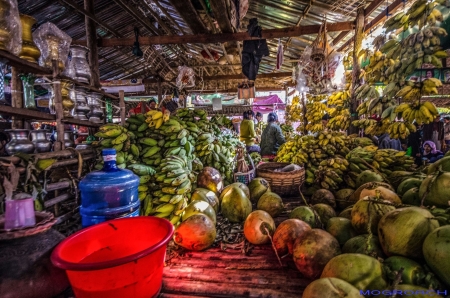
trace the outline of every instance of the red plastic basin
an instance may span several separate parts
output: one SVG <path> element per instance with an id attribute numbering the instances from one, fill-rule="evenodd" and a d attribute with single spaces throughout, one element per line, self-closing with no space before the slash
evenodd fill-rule
<path id="1" fill-rule="evenodd" d="M 61 242 L 52 252 L 51 261 L 55 266 L 65 270 L 75 295 L 77 298 L 92 297 L 98 298 L 151 297 L 158 295 L 162 284 L 162 276 L 167 243 L 172 237 L 174 230 L 173 225 L 167 220 L 155 217 L 141 217 L 119 218 L 86 228 L 72 235 Z"/>

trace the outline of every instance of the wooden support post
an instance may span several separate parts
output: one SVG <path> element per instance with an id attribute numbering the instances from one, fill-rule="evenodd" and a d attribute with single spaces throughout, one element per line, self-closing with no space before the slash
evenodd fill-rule
<path id="1" fill-rule="evenodd" d="M 161 79 L 158 75 L 157 84 L 158 100 L 158 106 L 160 106 L 163 100 L 162 95 Z"/>
<path id="2" fill-rule="evenodd" d="M 97 44 L 96 27 L 96 23 L 92 19 L 87 16 L 85 16 L 86 37 L 87 45 L 89 49 L 89 59 L 91 74 L 91 86 L 97 88 L 101 88 L 99 70 L 98 51 Z M 94 0 L 84 0 L 84 7 L 87 12 L 94 15 Z"/>
<path id="3" fill-rule="evenodd" d="M 119 90 L 119 101 L 120 111 L 121 125 L 124 125 L 125 123 L 125 117 L 126 113 L 125 108 L 124 91 L 125 90 Z"/>
<path id="4" fill-rule="evenodd" d="M 12 67 L 11 88 L 12 98 L 11 102 L 11 106 L 17 108 L 23 108 L 23 88 L 22 83 L 19 77 L 19 71 L 14 67 Z M 18 117 L 14 116 L 12 118 L 12 123 L 11 128 L 14 129 L 22 129 L 24 128 L 23 124 L 23 120 Z"/>
<path id="5" fill-rule="evenodd" d="M 361 49 L 364 36 L 364 21 L 365 23 L 364 8 L 358 8 L 357 13 L 354 40 L 353 58 L 352 81 L 351 99 L 350 108 L 351 120 L 357 120 L 358 116 L 356 111 L 358 104 L 354 92 L 360 84 L 359 80 L 360 72 L 361 72 L 359 63 L 358 54 Z M 350 124 L 349 133 L 352 134 L 357 133 L 359 129 Z"/>
<path id="6" fill-rule="evenodd" d="M 63 116 L 62 96 L 61 89 L 61 84 L 59 80 L 54 78 L 57 78 L 59 74 L 58 61 L 56 60 L 52 60 L 53 72 L 53 76 L 54 80 L 53 85 L 54 96 L 56 115 L 56 125 L 57 139 L 54 144 L 54 151 L 59 151 L 65 149 L 64 142 L 64 123 L 62 122 Z"/>

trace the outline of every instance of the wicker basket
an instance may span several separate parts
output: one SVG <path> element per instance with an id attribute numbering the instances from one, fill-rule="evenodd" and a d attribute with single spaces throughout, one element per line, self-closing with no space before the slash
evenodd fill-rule
<path id="1" fill-rule="evenodd" d="M 247 185 L 255 178 L 255 168 L 254 163 L 250 155 L 247 153 L 248 158 L 250 162 L 250 164 L 249 168 L 251 168 L 252 169 L 245 173 L 234 173 L 234 181 L 243 183 Z"/>
<path id="2" fill-rule="evenodd" d="M 292 196 L 299 195 L 299 190 L 300 186 L 304 183 L 305 179 L 305 170 L 303 167 L 302 169 L 289 172 L 276 172 L 273 170 L 282 168 L 290 164 L 288 163 L 269 162 L 258 165 L 256 172 L 257 177 L 264 178 L 270 185 L 271 190 L 279 195 Z"/>

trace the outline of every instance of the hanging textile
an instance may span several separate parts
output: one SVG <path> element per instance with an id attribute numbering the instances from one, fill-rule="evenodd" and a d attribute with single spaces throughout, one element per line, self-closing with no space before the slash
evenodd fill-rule
<path id="1" fill-rule="evenodd" d="M 250 80 L 255 80 L 258 72 L 259 66 L 263 56 L 269 56 L 269 50 L 265 39 L 258 39 L 256 40 L 246 40 L 243 42 L 242 63 L 242 71 L 245 76 Z M 257 18 L 251 18 L 249 24 L 247 27 L 249 35 L 253 37 L 257 37 L 261 38 L 262 36 L 261 32 L 262 30 L 258 23 Z"/>
<path id="2" fill-rule="evenodd" d="M 281 42 L 281 39 L 279 39 L 278 44 L 277 55 L 277 59 L 276 68 L 278 71 L 281 67 L 283 63 L 284 56 L 283 51 L 283 46 Z"/>

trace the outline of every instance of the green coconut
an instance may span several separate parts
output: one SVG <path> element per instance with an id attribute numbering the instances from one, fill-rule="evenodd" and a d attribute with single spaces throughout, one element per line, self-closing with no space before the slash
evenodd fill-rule
<path id="1" fill-rule="evenodd" d="M 336 192 L 335 194 L 335 198 L 337 205 L 341 210 L 353 204 L 353 202 L 349 201 L 350 196 L 354 193 L 355 190 L 348 188 L 344 189 L 342 189 Z"/>
<path id="2" fill-rule="evenodd" d="M 403 284 L 420 285 L 423 281 L 426 275 L 426 274 L 422 266 L 418 263 L 408 258 L 400 256 L 392 256 L 383 261 L 383 265 L 385 266 L 385 270 L 387 278 L 393 281 L 397 278 L 397 275 L 401 268 L 404 268 L 401 276 L 401 283 Z"/>
<path id="3" fill-rule="evenodd" d="M 231 222 L 236 223 L 244 222 L 247 217 L 252 211 L 252 205 L 250 201 L 242 189 L 238 187 L 232 187 L 226 190 L 228 191 L 223 191 L 220 196 L 221 205 L 221 209 L 223 216 Z"/>
<path id="4" fill-rule="evenodd" d="M 361 196 L 363 192 L 369 193 L 366 191 L 369 190 L 373 190 L 382 187 L 386 190 L 394 192 L 395 191 L 390 184 L 382 182 L 369 182 L 362 185 L 358 188 L 356 189 L 354 193 L 350 196 L 349 201 L 354 202 L 351 204 L 354 204 L 359 200 L 365 196 Z M 381 199 L 386 199 L 392 201 L 394 203 L 396 203 L 396 202 L 395 198 L 391 196 L 387 195 L 385 195 L 386 198 L 381 197 L 383 198 Z M 397 204 L 401 202 L 398 199 Z M 381 196 L 382 192 L 380 192 Z"/>
<path id="5" fill-rule="evenodd" d="M 284 209 L 282 198 L 278 195 L 277 194 L 270 191 L 266 191 L 259 199 L 257 205 L 257 209 L 265 211 L 271 215 L 272 217 L 276 217 L 280 215 Z"/>
<path id="6" fill-rule="evenodd" d="M 289 214 L 289 218 L 295 218 L 303 221 L 307 223 L 312 227 L 310 228 L 320 228 L 322 227 L 322 223 L 320 218 L 316 211 L 312 208 L 307 206 L 300 206 L 296 208 Z"/>
<path id="7" fill-rule="evenodd" d="M 257 203 L 260 197 L 268 190 L 270 190 L 270 186 L 268 182 L 263 178 L 255 178 L 249 183 L 248 188 L 250 192 L 250 198 L 251 202 L 256 203 Z"/>
<path id="8" fill-rule="evenodd" d="M 358 188 L 364 184 L 371 182 L 381 182 L 384 180 L 382 176 L 370 170 L 365 170 L 359 174 L 356 180 L 356 187 Z"/>
<path id="9" fill-rule="evenodd" d="M 306 196 L 311 197 L 316 191 L 320 189 L 321 188 L 315 185 L 312 186 L 308 187 L 303 191 L 301 192 Z"/>
<path id="10" fill-rule="evenodd" d="M 397 189 L 397 193 L 399 196 L 403 196 L 405 192 L 412 188 L 419 187 L 422 183 L 423 180 L 418 178 L 409 178 L 400 183 L 400 184 Z"/>
<path id="11" fill-rule="evenodd" d="M 351 213 L 351 223 L 355 230 L 359 234 L 363 234 L 368 233 L 368 229 L 370 226 L 370 229 L 373 234 L 377 234 L 378 223 L 383 215 L 395 209 L 395 207 L 387 204 L 390 204 L 391 202 L 383 200 L 379 200 L 373 197 L 366 197 L 363 199 L 358 201 L 353 207 Z"/>
<path id="12" fill-rule="evenodd" d="M 338 216 L 339 217 L 347 218 L 347 219 L 351 220 L 351 211 L 354 205 L 350 205 L 350 206 L 343 210 Z"/>
<path id="13" fill-rule="evenodd" d="M 346 218 L 338 217 L 334 217 L 329 219 L 326 226 L 326 231 L 335 237 L 338 241 L 341 246 L 345 244 L 348 240 L 356 236 L 357 234 L 352 225 L 350 220 Z"/>
<path id="14" fill-rule="evenodd" d="M 420 206 L 421 204 L 421 199 L 419 195 L 419 188 L 415 187 L 410 189 L 404 193 L 401 199 L 403 204 L 416 206 Z"/>
<path id="15" fill-rule="evenodd" d="M 427 264 L 438 277 L 450 288 L 450 224 L 442 227 L 438 228 L 433 231 L 426 237 L 422 247 L 423 255 Z"/>
<path id="16" fill-rule="evenodd" d="M 334 208 L 336 207 L 336 201 L 334 196 L 332 192 L 326 189 L 318 189 L 312 196 L 310 202 L 310 204 L 318 204 L 323 203 L 321 204 L 326 204 Z"/>
<path id="17" fill-rule="evenodd" d="M 414 174 L 413 172 L 405 171 L 393 171 L 389 176 L 389 183 L 396 189 L 397 189 L 400 183 L 404 180 L 411 178 Z"/>
<path id="18" fill-rule="evenodd" d="M 428 210 L 417 207 L 405 207 L 388 212 L 380 219 L 378 226 L 378 236 L 383 250 L 387 256 L 398 255 L 414 259 L 423 258 L 422 250 L 422 246 L 425 239 L 433 230 L 439 227 L 439 223 Z"/>
<path id="19" fill-rule="evenodd" d="M 197 200 L 201 200 L 207 202 L 212 206 L 216 213 L 219 211 L 220 203 L 219 199 L 216 194 L 212 191 L 208 189 L 202 188 L 196 188 L 191 195 L 191 201 Z"/>
<path id="20" fill-rule="evenodd" d="M 344 280 L 336 278 L 322 278 L 314 281 L 307 286 L 303 292 L 302 295 L 303 298 L 345 298 L 360 298 L 362 297 L 358 289 Z"/>
<path id="21" fill-rule="evenodd" d="M 216 213 L 209 203 L 204 201 L 198 200 L 194 200 L 186 207 L 182 215 L 182 221 L 184 221 L 191 216 L 192 216 L 199 213 L 204 214 L 211 218 L 211 219 L 215 225 L 216 223 Z"/>
<path id="22" fill-rule="evenodd" d="M 428 166 L 427 170 L 427 174 L 430 175 L 438 171 L 439 170 L 446 172 L 450 172 L 450 156 L 445 156 L 445 157 Z"/>
<path id="23" fill-rule="evenodd" d="M 223 191 L 231 187 L 237 187 L 241 188 L 249 199 L 250 199 L 250 191 L 248 186 L 240 182 L 234 182 L 236 183 L 229 184 L 229 185 L 225 187 Z"/>
<path id="24" fill-rule="evenodd" d="M 387 283 L 385 277 L 382 265 L 377 259 L 363 254 L 348 253 L 342 254 L 335 257 L 329 261 L 323 270 L 321 278 L 334 277 L 344 280 L 361 290 L 383 289 L 387 287 Z"/>
<path id="25" fill-rule="evenodd" d="M 330 218 L 335 217 L 336 217 L 336 213 L 334 209 L 329 205 L 325 204 L 316 204 L 311 207 L 317 212 L 317 213 L 323 225 L 326 226 Z"/>
<path id="26" fill-rule="evenodd" d="M 437 175 L 431 175 L 426 178 L 420 186 L 419 191 L 419 198 L 423 198 L 426 194 L 424 204 L 427 205 L 434 205 L 440 207 L 448 207 L 450 199 L 449 195 L 450 183 L 450 172 L 442 172 Z"/>
<path id="27" fill-rule="evenodd" d="M 385 256 L 378 239 L 374 234 L 369 240 L 369 234 L 363 234 L 365 235 L 360 235 L 352 238 L 347 241 L 342 248 L 342 253 L 354 253 L 365 254 L 377 258 L 384 258 Z"/>
<path id="28" fill-rule="evenodd" d="M 301 272 L 304 277 L 312 279 L 319 277 L 323 269 L 328 262 L 330 260 L 341 253 L 341 250 L 338 242 L 332 235 L 325 231 L 320 229 L 311 229 L 302 234 L 301 237 L 297 238 L 293 247 L 293 258 L 297 269 Z"/>
<path id="29" fill-rule="evenodd" d="M 301 236 L 305 232 L 312 229 L 306 222 L 296 219 L 287 219 L 279 224 L 273 236 L 273 245 L 277 252 L 279 256 L 282 256 L 293 253 L 293 247 L 295 240 Z"/>
<path id="30" fill-rule="evenodd" d="M 417 298 L 428 298 L 430 297 L 443 298 L 443 296 L 439 295 L 432 290 L 422 287 L 414 285 L 408 284 L 400 284 L 395 287 L 395 291 L 394 289 L 387 289 L 383 291 L 382 292 L 385 297 L 390 297 L 396 293 L 398 295 L 395 297 L 407 296 Z"/>

